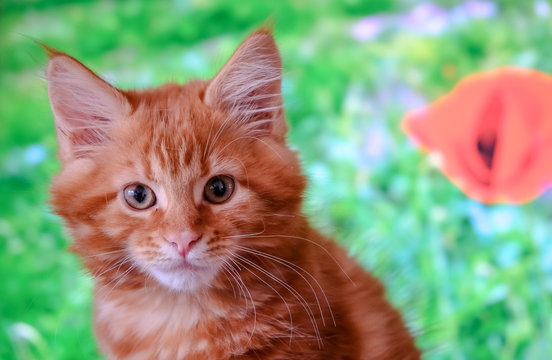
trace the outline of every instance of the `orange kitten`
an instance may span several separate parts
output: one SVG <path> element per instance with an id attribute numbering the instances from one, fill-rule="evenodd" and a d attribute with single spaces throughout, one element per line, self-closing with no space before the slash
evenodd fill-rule
<path id="1" fill-rule="evenodd" d="M 49 95 L 56 124 L 62 170 L 51 187 L 52 203 L 74 239 L 71 249 L 79 255 L 95 280 L 95 302 L 94 325 L 99 348 L 110 359 L 419 359 L 420 355 L 398 312 L 386 301 L 382 285 L 346 255 L 345 251 L 312 228 L 301 211 L 305 181 L 296 154 L 286 146 L 286 129 L 281 92 L 281 58 L 270 31 L 262 29 L 248 36 L 213 80 L 164 85 L 155 89 L 124 91 L 109 85 L 72 57 L 48 48 L 50 57 L 47 73 Z"/>

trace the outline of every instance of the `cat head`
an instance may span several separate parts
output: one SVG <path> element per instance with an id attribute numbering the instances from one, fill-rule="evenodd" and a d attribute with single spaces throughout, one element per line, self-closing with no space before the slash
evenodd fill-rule
<path id="1" fill-rule="evenodd" d="M 86 266 L 97 279 L 113 286 L 142 286 L 153 277 L 155 283 L 177 291 L 195 291 L 205 286 L 212 286 L 221 269 L 231 263 L 240 249 L 281 246 L 270 235 L 285 233 L 290 217 L 299 217 L 305 181 L 296 156 L 285 144 L 286 128 L 281 95 L 281 58 L 270 31 L 262 29 L 253 33 L 243 42 L 216 76 L 209 81 L 196 80 L 183 85 L 167 84 L 155 89 L 137 90 L 120 90 L 101 79 L 74 58 L 52 49 L 47 49 L 50 57 L 47 70 L 48 91 L 55 120 L 62 169 L 51 186 L 51 202 L 56 212 L 63 217 L 74 242 L 71 249 L 81 256 Z"/>

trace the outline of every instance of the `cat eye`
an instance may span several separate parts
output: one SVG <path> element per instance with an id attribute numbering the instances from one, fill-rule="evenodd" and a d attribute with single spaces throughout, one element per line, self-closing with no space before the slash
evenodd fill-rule
<path id="1" fill-rule="evenodd" d="M 127 204 L 131 207 L 138 210 L 144 210 L 154 205 L 156 201 L 156 196 L 152 189 L 147 186 L 142 184 L 137 183 L 126 186 L 123 191 L 124 198 Z"/>
<path id="2" fill-rule="evenodd" d="M 204 196 L 205 200 L 214 204 L 219 204 L 224 202 L 228 200 L 234 191 L 235 185 L 233 178 L 229 176 L 223 175 L 218 175 L 209 179 L 206 184 L 204 188 Z"/>

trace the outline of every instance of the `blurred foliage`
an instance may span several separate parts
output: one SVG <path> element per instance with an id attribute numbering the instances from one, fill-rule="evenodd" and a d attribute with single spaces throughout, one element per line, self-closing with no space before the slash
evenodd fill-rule
<path id="1" fill-rule="evenodd" d="M 310 182 L 306 208 L 313 222 L 334 235 L 386 283 L 390 299 L 402 310 L 428 359 L 548 359 L 552 351 L 552 192 L 525 206 L 484 206 L 463 196 L 399 130 L 401 115 L 449 91 L 458 80 L 470 73 L 509 64 L 552 72 L 551 3 L 546 1 L 436 1 L 431 3 L 408 0 L 282 1 L 274 2 L 218 0 L 132 1 L 80 1 L 2 0 L 0 6 L 0 188 L 3 198 L 0 210 L 0 359 L 98 359 L 91 329 L 91 283 L 76 258 L 65 250 L 70 240 L 62 232 L 60 219 L 52 215 L 47 204 L 47 187 L 57 169 L 55 135 L 43 74 L 46 57 L 32 39 L 37 39 L 71 54 L 122 88 L 143 87 L 213 75 L 246 34 L 270 18 L 275 24 L 275 33 L 284 61 L 284 90 L 291 142 L 301 153 Z"/>

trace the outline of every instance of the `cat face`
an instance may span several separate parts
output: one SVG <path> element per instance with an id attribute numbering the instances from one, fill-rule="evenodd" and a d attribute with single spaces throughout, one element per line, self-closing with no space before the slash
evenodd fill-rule
<path id="1" fill-rule="evenodd" d="M 146 286 L 152 281 L 173 290 L 191 292 L 213 285 L 222 268 L 232 266 L 233 256 L 242 247 L 252 248 L 275 246 L 263 235 L 281 233 L 286 216 L 299 216 L 304 182 L 296 156 L 285 145 L 285 121 L 281 107 L 281 61 L 270 32 L 261 29 L 246 39 L 219 73 L 210 82 L 194 81 L 184 85 L 169 84 L 159 88 L 140 91 L 122 91 L 106 83 L 73 58 L 51 49 L 48 70 L 49 94 L 58 132 L 59 156 L 64 167 L 52 186 L 52 206 L 62 216 L 75 241 L 72 247 L 95 277 L 111 286 Z"/>

